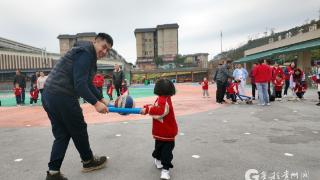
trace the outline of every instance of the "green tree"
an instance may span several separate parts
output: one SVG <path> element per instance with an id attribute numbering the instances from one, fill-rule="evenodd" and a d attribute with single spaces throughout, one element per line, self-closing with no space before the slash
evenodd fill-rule
<path id="1" fill-rule="evenodd" d="M 176 66 L 178 66 L 182 64 L 184 64 L 184 63 L 186 59 L 187 58 L 179 54 L 175 57 L 174 62 Z"/>
<path id="2" fill-rule="evenodd" d="M 154 60 L 154 61 L 158 68 L 159 65 L 163 65 L 163 59 L 161 57 L 157 56 Z"/>

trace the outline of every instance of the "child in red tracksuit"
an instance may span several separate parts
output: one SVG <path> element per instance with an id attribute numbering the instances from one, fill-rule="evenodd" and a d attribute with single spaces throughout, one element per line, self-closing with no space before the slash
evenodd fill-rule
<path id="1" fill-rule="evenodd" d="M 203 92 L 203 98 L 208 97 L 209 99 L 208 86 L 209 88 L 209 83 L 206 77 L 204 77 L 203 81 L 201 83 L 202 88 Z"/>
<path id="2" fill-rule="evenodd" d="M 296 82 L 296 84 L 294 88 L 294 91 L 296 95 L 299 100 L 303 99 L 303 96 L 306 91 L 307 87 L 306 88 L 306 83 L 302 82 Z"/>
<path id="3" fill-rule="evenodd" d="M 153 118 L 153 124 L 152 133 L 155 140 L 155 148 L 152 155 L 155 159 L 155 164 L 157 168 L 162 169 L 161 174 L 161 179 L 170 179 L 169 169 L 174 167 L 171 162 L 173 158 L 173 154 L 172 152 L 174 148 L 175 144 L 175 136 L 177 135 L 178 129 L 177 123 L 176 121 L 172 103 L 171 98 L 176 92 L 174 84 L 170 80 L 166 79 L 161 79 L 156 82 L 154 90 L 154 94 L 158 95 L 157 99 L 153 105 L 145 105 L 143 111 L 142 109 L 142 114 L 150 114 Z"/>
<path id="4" fill-rule="evenodd" d="M 21 104 L 21 98 L 22 92 L 22 88 L 20 88 L 19 84 L 15 84 L 15 87 L 13 89 L 14 94 L 16 98 L 17 107 L 18 106 L 22 105 Z"/>
<path id="5" fill-rule="evenodd" d="M 128 95 L 129 94 L 127 80 L 124 80 L 123 84 L 122 85 L 121 91 L 121 95 Z"/>
<path id="6" fill-rule="evenodd" d="M 33 84 L 33 86 L 30 91 L 30 102 L 31 106 L 33 103 L 37 103 L 39 92 L 39 91 L 36 84 Z"/>
<path id="7" fill-rule="evenodd" d="M 237 94 L 239 93 L 238 88 L 238 83 L 240 82 L 236 81 L 233 82 L 231 78 L 228 78 L 228 84 L 226 90 L 227 93 L 227 97 L 231 99 L 233 104 L 236 104 L 237 102 Z"/>
<path id="8" fill-rule="evenodd" d="M 276 100 L 281 100 L 282 98 L 282 88 L 284 84 L 284 79 L 283 79 L 281 74 L 278 74 L 274 80 L 273 79 L 273 83 L 275 88 L 275 96 Z"/>
<path id="9" fill-rule="evenodd" d="M 107 95 L 108 95 L 110 100 L 113 100 L 113 96 L 112 95 L 113 91 L 113 87 L 112 80 L 108 80 L 110 81 L 107 83 Z"/>

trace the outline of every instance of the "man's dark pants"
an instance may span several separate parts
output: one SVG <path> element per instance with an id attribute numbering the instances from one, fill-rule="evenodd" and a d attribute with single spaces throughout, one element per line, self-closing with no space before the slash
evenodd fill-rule
<path id="1" fill-rule="evenodd" d="M 47 113 L 52 125 L 52 132 L 55 139 L 53 143 L 50 160 L 48 164 L 50 170 L 54 170 L 59 171 L 65 155 L 70 139 L 72 139 L 79 153 L 82 160 L 86 161 L 90 160 L 93 156 L 90 146 L 89 141 L 87 130 L 87 125 L 82 114 L 82 110 L 76 97 L 74 97 L 58 94 L 60 95 L 50 93 L 44 90 L 42 97 L 42 103 L 44 108 Z"/>
<path id="2" fill-rule="evenodd" d="M 120 84 L 117 85 L 116 83 L 115 88 L 118 98 L 120 96 L 121 88 L 122 88 L 121 84 L 119 85 Z"/>
<path id="3" fill-rule="evenodd" d="M 217 82 L 217 86 L 216 97 L 216 101 L 219 103 L 223 102 L 226 90 L 227 83 L 226 82 L 218 81 Z"/>
<path id="4" fill-rule="evenodd" d="M 22 104 L 25 104 L 25 88 L 22 88 L 21 101 Z"/>
<path id="5" fill-rule="evenodd" d="M 289 80 L 285 80 L 285 86 L 284 91 L 284 95 L 287 95 L 287 91 L 288 91 L 290 85 L 290 81 Z"/>

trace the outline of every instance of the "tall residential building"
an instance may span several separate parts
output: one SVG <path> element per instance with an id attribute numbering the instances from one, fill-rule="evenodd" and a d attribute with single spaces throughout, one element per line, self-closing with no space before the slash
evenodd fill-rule
<path id="1" fill-rule="evenodd" d="M 130 71 L 132 67 L 132 64 L 127 62 L 115 49 L 110 49 L 107 56 L 97 61 L 97 65 L 98 71 L 102 72 L 108 76 L 110 76 L 114 68 L 114 65 L 117 64 L 121 66 L 125 73 L 126 79 L 130 80 Z M 59 39 L 60 49 L 60 54 L 63 55 L 70 49 L 73 47 L 75 42 L 80 41 L 89 41 L 93 42 L 94 41 L 97 34 L 94 32 L 85 32 L 83 33 L 78 33 L 74 35 L 64 34 L 59 35 L 57 38 Z"/>
<path id="2" fill-rule="evenodd" d="M 155 58 L 160 57 L 163 59 L 164 63 L 168 63 L 173 61 L 178 53 L 178 31 L 179 25 L 175 23 L 176 24 L 169 24 L 159 25 L 155 28 L 151 28 L 135 29 L 134 33 L 136 38 L 136 42 L 137 58 L 136 65 L 141 69 L 152 69 L 156 68 Z"/>

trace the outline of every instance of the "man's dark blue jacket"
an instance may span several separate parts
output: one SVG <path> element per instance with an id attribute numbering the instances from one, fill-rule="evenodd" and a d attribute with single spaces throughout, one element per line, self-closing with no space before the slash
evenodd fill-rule
<path id="1" fill-rule="evenodd" d="M 66 95 L 78 98 L 79 96 L 83 98 L 88 102 L 93 105 L 98 101 L 102 99 L 102 96 L 96 88 L 92 83 L 92 80 L 97 70 L 97 57 L 95 49 L 92 42 L 80 41 L 75 43 L 74 47 L 70 50 L 62 57 L 49 74 L 47 79 L 45 83 L 45 91 L 46 91 L 52 94 L 62 95 Z"/>

